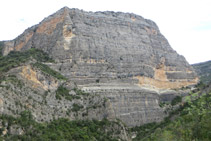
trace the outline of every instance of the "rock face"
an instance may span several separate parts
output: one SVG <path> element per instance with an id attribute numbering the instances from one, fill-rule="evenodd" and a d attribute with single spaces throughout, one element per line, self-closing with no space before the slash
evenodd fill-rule
<path id="1" fill-rule="evenodd" d="M 57 62 L 52 64 L 48 64 L 51 68 L 56 70 L 68 78 L 69 81 L 73 82 L 80 88 L 86 91 L 103 95 L 109 99 L 112 111 L 116 117 L 120 119 L 128 125 L 133 126 L 155 121 L 159 121 L 164 117 L 163 110 L 159 105 L 161 90 L 170 89 L 175 89 L 198 83 L 198 79 L 192 68 L 187 62 L 184 57 L 177 54 L 170 46 L 168 42 L 160 32 L 157 26 L 153 21 L 145 19 L 138 15 L 126 13 L 102 12 L 86 12 L 76 9 L 70 9 L 65 7 L 54 14 L 45 19 L 39 24 L 28 29 L 18 37 L 12 41 L 4 42 L 5 46 L 3 50 L 3 55 L 7 55 L 11 51 L 24 51 L 33 48 L 41 49 L 49 54 Z"/>

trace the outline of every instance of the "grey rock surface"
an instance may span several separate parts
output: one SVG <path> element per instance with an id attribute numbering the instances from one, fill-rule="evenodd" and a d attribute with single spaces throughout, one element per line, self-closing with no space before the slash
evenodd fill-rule
<path id="1" fill-rule="evenodd" d="M 134 126 L 156 121 L 161 121 L 165 115 L 162 108 L 159 107 L 160 95 L 160 90 L 180 88 L 197 83 L 198 79 L 195 73 L 183 56 L 177 54 L 170 46 L 165 37 L 161 34 L 157 25 L 152 21 L 131 13 L 111 12 L 84 12 L 83 10 L 64 8 L 58 11 L 54 14 L 46 18 L 40 23 L 28 29 L 18 37 L 12 41 L 7 41 L 3 50 L 3 55 L 7 55 L 11 51 L 24 51 L 31 48 L 36 48 L 48 53 L 57 62 L 47 64 L 52 68 L 67 77 L 69 82 L 73 83 L 85 91 L 102 96 L 102 98 L 108 98 L 108 102 L 107 107 L 103 110 L 98 109 L 99 113 L 95 111 L 91 110 L 87 113 L 89 118 L 97 118 L 99 119 L 104 117 L 119 118 L 129 126 Z M 56 102 L 51 100 L 51 97 L 49 97 L 48 105 L 54 107 Z M 66 105 L 58 103 L 57 107 L 58 111 Z M 58 115 L 53 110 L 53 114 Z M 85 100 L 80 103 L 84 104 Z"/>
<path id="2" fill-rule="evenodd" d="M 67 118 L 71 120 L 80 119 L 95 119 L 100 120 L 104 118 L 114 119 L 114 115 L 109 113 L 109 108 L 110 102 L 106 101 L 105 97 L 98 94 L 86 94 L 81 92 L 79 93 L 74 89 L 69 89 L 69 96 L 72 96 L 72 99 L 67 99 L 64 97 L 61 99 L 56 98 L 56 91 L 59 86 L 64 85 L 63 88 L 68 82 L 62 82 L 46 74 L 27 65 L 28 66 L 23 66 L 10 70 L 6 75 L 0 82 L 0 113 L 9 115 L 18 116 L 22 112 L 29 109 L 37 122 L 51 121 L 54 119 L 62 118 Z M 45 82 L 51 81 L 51 85 Z M 56 81 L 58 83 L 52 83 Z"/>
<path id="3" fill-rule="evenodd" d="M 184 57 L 177 54 L 170 46 L 168 42 L 160 32 L 157 26 L 153 21 L 144 19 L 143 17 L 133 14 L 128 13 L 102 12 L 86 12 L 76 9 L 70 9 L 66 7 L 45 19 L 39 24 L 28 29 L 13 41 L 5 43 L 6 46 L 3 52 L 4 56 L 12 50 L 22 51 L 33 47 L 40 49 L 46 52 L 56 60 L 57 60 L 57 64 L 52 64 L 54 68 L 59 70 L 63 74 L 73 80 L 82 83 L 78 78 L 82 78 L 86 83 L 90 81 L 90 83 L 99 79 L 105 78 L 109 79 L 130 78 L 144 77 L 156 79 L 160 81 L 174 82 L 175 81 L 182 84 L 178 86 L 185 85 L 181 83 L 187 82 L 186 86 L 196 82 L 196 75 L 193 70 Z M 159 76 L 155 76 L 158 71 L 162 71 L 165 73 Z"/>
<path id="4" fill-rule="evenodd" d="M 162 120 L 166 115 L 163 109 L 159 107 L 159 101 L 160 99 L 159 94 L 157 91 L 130 85 L 121 84 L 115 85 L 117 84 L 109 84 L 111 85 L 105 84 L 107 85 L 95 86 L 84 86 L 83 89 L 84 90 L 90 93 L 94 93 L 98 94 L 103 95 L 108 98 L 108 99 L 111 104 L 111 108 L 116 118 L 120 119 L 127 125 L 131 127 L 132 127 L 152 122 L 158 122 Z"/>

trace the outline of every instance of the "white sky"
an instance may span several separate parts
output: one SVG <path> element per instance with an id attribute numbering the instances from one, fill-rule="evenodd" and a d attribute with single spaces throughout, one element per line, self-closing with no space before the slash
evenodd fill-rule
<path id="1" fill-rule="evenodd" d="M 82 9 L 86 11 L 117 11 L 134 13 L 142 16 L 145 18 L 150 19 L 156 22 L 159 27 L 161 32 L 168 40 L 173 49 L 177 51 L 179 54 L 184 55 L 189 63 L 196 63 L 211 60 L 211 0 L 1 0 L 0 7 L 0 15 L 1 19 L 0 24 L 0 40 L 9 40 L 13 39 L 19 35 L 27 28 L 33 25 L 37 24 L 46 17 L 52 14 L 61 8 L 67 6 L 70 8 L 77 8 Z"/>

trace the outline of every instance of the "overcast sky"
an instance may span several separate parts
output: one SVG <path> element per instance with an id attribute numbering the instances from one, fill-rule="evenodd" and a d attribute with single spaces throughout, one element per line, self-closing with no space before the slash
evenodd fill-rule
<path id="1" fill-rule="evenodd" d="M 2 0 L 0 4 L 0 15 L 1 19 L 0 24 L 0 40 L 9 40 L 13 39 L 19 35 L 27 28 L 39 23 L 44 18 L 54 13 L 62 7 L 67 6 L 70 8 L 75 8 L 82 9 L 86 11 L 117 11 L 134 13 L 142 16 L 147 19 L 150 19 L 156 22 L 161 32 L 168 40 L 173 49 L 186 58 L 189 63 L 196 63 L 211 60 L 211 0 Z"/>

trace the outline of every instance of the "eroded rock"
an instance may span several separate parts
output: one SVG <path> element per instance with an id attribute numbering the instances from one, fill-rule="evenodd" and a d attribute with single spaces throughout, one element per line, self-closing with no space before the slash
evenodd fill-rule
<path id="1" fill-rule="evenodd" d="M 159 103 L 163 90 L 170 89 L 176 89 L 190 85 L 194 85 L 198 82 L 198 78 L 192 68 L 188 63 L 183 56 L 177 54 L 170 46 L 167 40 L 160 32 L 156 24 L 152 21 L 131 13 L 111 12 L 86 12 L 76 9 L 70 9 L 66 7 L 46 18 L 39 24 L 28 29 L 18 37 L 12 41 L 5 42 L 3 53 L 5 56 L 11 51 L 23 51 L 32 48 L 40 49 L 49 54 L 57 63 L 48 63 L 51 68 L 59 72 L 69 79 L 67 81 L 73 83 L 81 89 L 94 95 L 96 94 L 109 99 L 106 104 L 106 108 L 98 108 L 86 111 L 78 112 L 78 118 L 83 118 L 83 114 L 87 118 L 94 118 L 101 119 L 105 117 L 112 118 L 118 118 L 125 122 L 128 126 L 134 126 L 156 121 L 161 121 L 164 117 L 163 109 L 159 107 Z M 59 103 L 55 98 L 55 92 L 54 95 L 49 95 L 46 97 L 47 105 L 42 107 L 37 104 L 35 109 L 41 109 L 34 111 L 33 115 L 39 120 L 43 119 L 52 120 L 55 113 L 56 118 L 63 117 L 74 119 L 74 114 L 66 114 L 71 106 L 74 102 L 63 101 Z M 50 83 L 54 86 L 48 86 L 44 83 L 46 78 L 42 81 L 40 76 L 28 66 L 24 66 L 20 75 L 33 83 L 32 87 L 42 86 L 46 90 L 50 88 L 57 87 L 57 83 Z M 75 100 L 86 107 L 89 100 L 84 99 Z M 43 101 L 43 98 L 38 98 L 34 97 L 38 102 Z M 93 101 L 102 103 L 102 99 L 100 98 Z M 72 86 L 66 83 L 67 88 Z M 169 93 L 171 96 L 174 92 Z"/>

